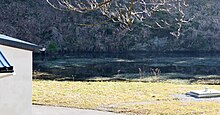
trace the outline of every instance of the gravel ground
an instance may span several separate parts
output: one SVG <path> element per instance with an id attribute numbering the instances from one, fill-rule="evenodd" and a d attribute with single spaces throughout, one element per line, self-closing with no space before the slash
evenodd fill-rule
<path id="1" fill-rule="evenodd" d="M 198 98 L 192 97 L 188 95 L 182 94 L 177 94 L 173 95 L 174 97 L 179 99 L 181 101 L 185 102 L 189 101 L 191 102 L 194 101 L 192 102 L 205 101 L 220 101 L 220 97 L 206 98 Z"/>
<path id="2" fill-rule="evenodd" d="M 119 114 L 108 112 L 99 111 L 93 110 L 77 109 L 73 108 L 60 107 L 44 106 L 36 105 L 31 106 L 33 107 L 32 115 L 119 115 Z"/>

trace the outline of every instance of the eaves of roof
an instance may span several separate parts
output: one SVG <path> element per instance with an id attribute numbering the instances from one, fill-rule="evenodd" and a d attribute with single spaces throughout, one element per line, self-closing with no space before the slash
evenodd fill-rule
<path id="1" fill-rule="evenodd" d="M 39 52 L 42 47 L 39 46 L 35 44 L 28 42 L 18 39 L 8 36 L 1 34 L 0 35 L 0 44 L 3 45 L 4 45 L 17 48 L 28 50 L 36 52 Z"/>

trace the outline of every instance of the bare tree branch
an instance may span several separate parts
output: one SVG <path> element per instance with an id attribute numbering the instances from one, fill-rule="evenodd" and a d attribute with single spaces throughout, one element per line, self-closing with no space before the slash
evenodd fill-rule
<path id="1" fill-rule="evenodd" d="M 76 0 L 45 0 L 54 8 L 60 10 L 67 10 L 82 13 L 93 11 L 101 12 L 101 14 L 114 22 L 119 23 L 121 28 L 127 29 L 131 30 L 131 27 L 136 21 L 144 23 L 147 20 L 153 17 L 153 15 L 157 14 L 158 13 L 162 13 L 168 15 L 173 18 L 172 19 L 168 17 L 166 18 L 168 19 L 160 19 L 160 16 L 158 19 L 154 18 L 154 25 L 144 24 L 142 25 L 152 28 L 165 28 L 175 26 L 177 29 L 174 31 L 169 33 L 178 38 L 181 34 L 182 26 L 186 23 L 192 20 L 194 18 L 186 19 L 185 12 L 185 10 L 188 5 L 185 0 L 129 0 Z M 105 22 L 107 21 L 102 21 Z"/>

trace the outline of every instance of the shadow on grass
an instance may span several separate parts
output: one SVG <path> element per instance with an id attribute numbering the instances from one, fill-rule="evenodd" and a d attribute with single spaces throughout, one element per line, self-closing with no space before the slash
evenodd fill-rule
<path id="1" fill-rule="evenodd" d="M 159 76 L 155 76 L 152 74 L 141 74 L 143 75 L 137 74 L 120 74 L 114 75 L 110 77 L 96 76 L 98 77 L 90 77 L 86 76 L 78 77 L 73 76 L 69 77 L 65 77 L 61 75 L 57 75 L 46 73 L 34 72 L 33 75 L 33 79 L 46 80 L 65 81 L 76 81 L 95 82 L 115 82 L 119 81 L 134 82 L 171 82 L 176 83 L 183 82 L 187 84 L 193 84 L 195 83 L 213 85 L 220 85 L 220 75 L 195 75 L 176 73 L 166 73 L 162 74 Z"/>

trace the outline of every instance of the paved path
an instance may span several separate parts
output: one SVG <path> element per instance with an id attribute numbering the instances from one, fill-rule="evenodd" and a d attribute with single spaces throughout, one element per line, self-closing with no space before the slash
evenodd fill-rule
<path id="1" fill-rule="evenodd" d="M 181 101 L 186 102 L 186 101 L 193 102 L 209 101 L 216 101 L 214 102 L 219 101 L 220 103 L 220 97 L 217 97 L 213 98 L 215 97 L 211 98 L 197 98 L 183 94 L 177 94 L 173 95 L 173 97 L 177 98 Z"/>
<path id="2" fill-rule="evenodd" d="M 47 106 L 33 105 L 32 108 L 33 106 L 33 111 L 32 115 L 117 115 L 119 114 L 109 112 L 105 112 L 93 110 L 77 109 L 73 108 L 57 107 Z"/>
<path id="3" fill-rule="evenodd" d="M 73 108 L 60 107 L 44 106 L 36 105 L 31 106 L 33 107 L 33 114 L 31 115 L 119 115 L 119 114 L 108 112 L 99 111 L 93 110 L 77 109 Z"/>

